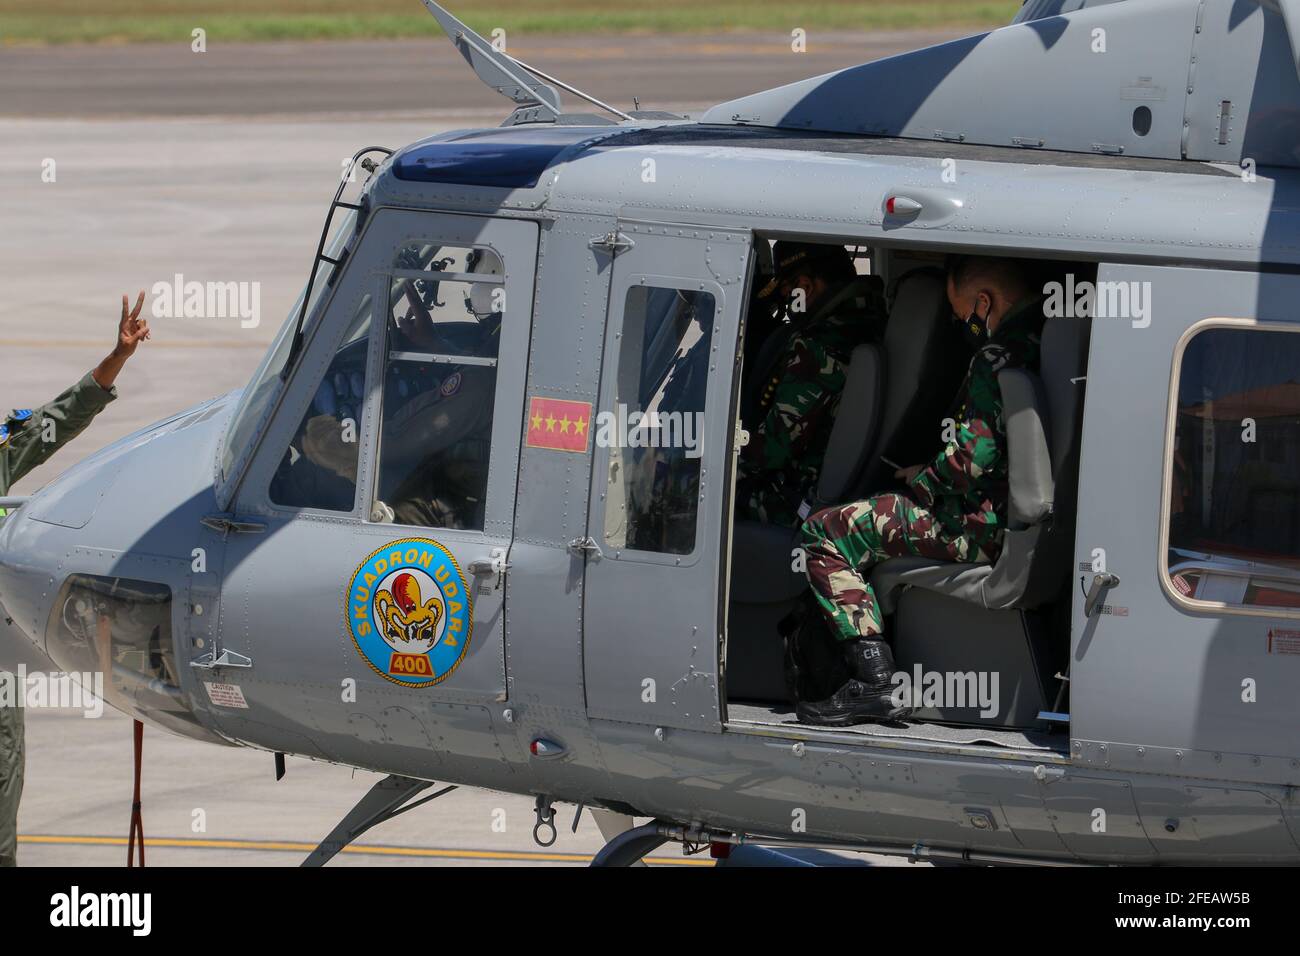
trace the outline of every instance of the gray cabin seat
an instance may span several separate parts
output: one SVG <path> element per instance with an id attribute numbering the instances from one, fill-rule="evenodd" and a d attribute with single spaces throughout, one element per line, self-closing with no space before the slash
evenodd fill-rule
<path id="1" fill-rule="evenodd" d="M 1036 607 L 1056 596 L 1066 576 L 1070 558 L 1080 421 L 1087 346 L 1087 321 L 1055 317 L 1044 323 L 1040 375 L 1024 369 L 1004 369 L 998 376 L 1007 431 L 1009 493 L 1006 531 L 1001 554 L 993 564 L 945 562 L 916 557 L 893 558 L 876 566 L 870 580 L 885 613 L 892 612 L 899 589 L 910 586 L 942 593 L 992 609 Z M 1057 487 L 1064 491 L 1058 502 Z"/>
<path id="2" fill-rule="evenodd" d="M 888 631 L 900 671 L 997 675 L 1000 683 L 996 715 L 990 716 L 973 707 L 949 703 L 916 711 L 914 719 L 1024 728 L 1043 727 L 1036 717 L 1056 695 L 1048 683 L 1052 659 L 1059 657 L 1059 635 L 1045 624 L 1045 612 L 1036 610 L 1060 595 L 1068 580 L 1072 555 L 1079 438 L 1089 324 L 1082 319 L 1048 319 L 1043 332 L 1041 373 L 1007 368 L 998 374 L 1007 429 L 1009 493 L 1005 539 L 1000 555 L 994 563 L 952 563 L 912 557 L 890 559 L 876 566 L 870 579 L 883 612 L 892 616 Z"/>
<path id="3" fill-rule="evenodd" d="M 970 357 L 951 318 L 944 274 L 932 269 L 918 269 L 904 274 L 898 281 L 883 341 L 886 376 L 881 415 L 872 447 L 861 448 L 852 480 L 839 494 L 820 493 L 821 505 L 828 506 L 869 496 L 896 483 L 894 467 L 881 460 L 884 455 L 904 467 L 929 458 L 938 451 L 938 423 L 947 414 Z"/>

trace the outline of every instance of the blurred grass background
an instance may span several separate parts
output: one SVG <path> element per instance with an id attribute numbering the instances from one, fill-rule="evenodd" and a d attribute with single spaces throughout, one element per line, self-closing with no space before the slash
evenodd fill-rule
<path id="1" fill-rule="evenodd" d="M 104 0 L 0 0 L 0 44 L 190 42 L 192 29 L 205 28 L 208 42 L 422 37 L 438 30 L 420 0 Z M 989 27 L 1007 24 L 1021 4 L 1016 0 L 792 0 L 521 0 L 452 0 L 444 5 L 472 28 L 486 36 L 494 27 L 522 35 L 552 33 L 684 33 L 813 30 L 880 30 L 952 26 Z"/>

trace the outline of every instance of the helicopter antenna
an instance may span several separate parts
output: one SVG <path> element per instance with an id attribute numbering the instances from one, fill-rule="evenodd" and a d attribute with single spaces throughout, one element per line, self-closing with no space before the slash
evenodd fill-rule
<path id="1" fill-rule="evenodd" d="M 632 117 L 566 83 L 498 50 L 433 0 L 423 0 L 424 4 L 480 79 L 488 86 L 520 105 L 540 105 L 556 117 L 563 115 L 556 86 L 626 120 Z M 532 74 L 539 79 L 533 80 L 526 74 Z"/>
<path id="2" fill-rule="evenodd" d="M 561 88 L 589 102 L 598 107 L 627 120 L 633 120 L 633 117 L 563 81 L 551 76 L 524 62 L 506 54 L 507 57 L 524 69 L 534 74 L 540 78 Z"/>

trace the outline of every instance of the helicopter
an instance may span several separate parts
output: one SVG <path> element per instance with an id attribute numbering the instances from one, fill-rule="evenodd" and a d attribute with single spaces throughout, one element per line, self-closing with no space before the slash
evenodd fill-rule
<path id="1" fill-rule="evenodd" d="M 30 496 L 0 501 L 0 605 L 25 635 L 67 671 L 105 671 L 108 702 L 135 718 L 202 741 L 332 762 L 386 774 L 307 859 L 321 865 L 368 828 L 460 785 L 534 796 L 538 842 L 554 841 L 557 802 L 591 809 L 608 841 L 595 863 L 628 866 L 667 842 L 727 855 L 745 848 L 847 850 L 971 864 L 1300 863 L 1300 322 L 1300 8 L 1284 0 L 1029 0 L 1006 27 L 724 102 L 693 118 L 656 110 L 621 111 L 499 50 L 432 0 L 423 1 L 475 74 L 514 105 L 500 127 L 451 131 L 403 147 L 359 149 L 331 202 L 306 287 L 247 387 L 183 411 L 97 452 Z M 1006 546 L 991 564 L 890 558 L 871 572 L 901 673 L 915 675 L 915 710 L 904 719 L 830 728 L 798 723 L 784 691 L 779 626 L 808 590 L 794 529 L 736 517 L 736 460 L 747 439 L 745 347 L 763 327 L 754 292 L 770 281 L 775 241 L 839 245 L 888 291 L 884 339 L 855 349 L 812 506 L 861 499 L 932 445 L 967 358 L 956 349 L 941 263 L 953 253 L 1032 259 L 1049 278 L 1041 366 L 1004 374 L 1010 482 Z M 560 91 L 581 99 L 592 112 L 566 112 Z"/>

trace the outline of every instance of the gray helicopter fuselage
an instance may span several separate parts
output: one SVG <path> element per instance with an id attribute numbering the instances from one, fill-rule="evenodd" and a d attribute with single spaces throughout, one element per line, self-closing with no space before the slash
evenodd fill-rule
<path id="1" fill-rule="evenodd" d="M 0 595 L 10 616 L 63 667 L 84 660 L 58 602 L 70 574 L 155 582 L 169 589 L 170 657 L 160 689 L 139 688 L 118 705 L 182 733 L 394 774 L 529 794 L 731 832 L 870 846 L 938 846 L 1040 861 L 1300 863 L 1300 655 L 1282 652 L 1274 632 L 1295 635 L 1295 611 L 1223 608 L 1179 599 L 1165 570 L 1172 392 L 1185 343 L 1206 327 L 1300 329 L 1300 176 L 1295 169 L 1110 156 L 900 138 L 873 138 L 707 123 L 631 123 L 615 127 L 538 124 L 444 134 L 394 153 L 372 178 L 347 260 L 316 305 L 291 376 L 271 377 L 128 438 L 69 470 L 0 525 Z M 728 700 L 726 679 L 740 353 L 757 241 L 796 236 L 866 246 L 899 263 L 950 251 L 1095 263 L 1097 283 L 1139 284 L 1152 307 L 1149 320 L 1091 318 L 1072 568 L 1095 568 L 1099 549 L 1119 581 L 1098 614 L 1077 585 L 1055 634 L 1070 650 L 1069 730 L 1036 734 L 871 727 L 834 731 L 769 720 Z M 379 425 L 391 345 L 383 334 L 397 251 L 414 240 L 493 251 L 505 266 L 491 281 L 505 292 L 481 529 L 406 526 L 375 512 L 387 434 Z M 648 285 L 707 297 L 713 308 L 703 380 L 697 514 L 689 549 L 653 554 L 622 545 L 610 478 L 619 454 L 588 436 L 579 448 L 534 432 L 533 415 L 611 411 L 623 393 L 620 361 L 629 292 Z M 465 596 L 466 647 L 438 681 L 401 681 L 366 657 L 354 614 L 370 566 L 379 579 L 425 547 Z M 356 492 L 348 508 L 284 507 L 268 489 L 359 308 L 374 310 L 358 359 Z M 902 195 L 922 209 L 914 218 L 888 214 L 886 200 Z"/>

